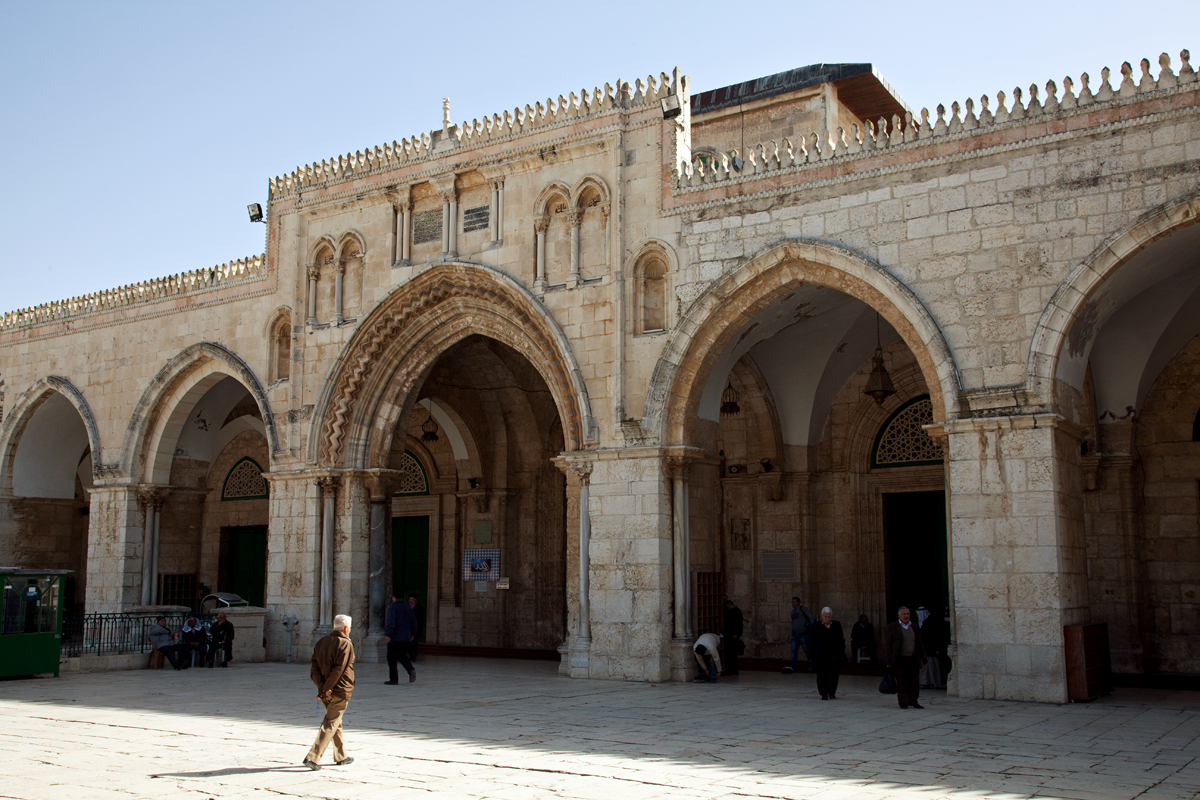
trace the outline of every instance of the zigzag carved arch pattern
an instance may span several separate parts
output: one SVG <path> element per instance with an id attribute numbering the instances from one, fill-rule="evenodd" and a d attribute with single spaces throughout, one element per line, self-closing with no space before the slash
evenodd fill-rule
<path id="1" fill-rule="evenodd" d="M 347 429 L 362 387 L 381 364 L 385 349 L 402 331 L 441 311 L 445 305 L 454 301 L 468 301 L 474 307 L 490 308 L 496 320 L 530 342 L 544 357 L 540 372 L 553 381 L 553 392 L 560 404 L 567 449 L 574 450 L 582 446 L 582 415 L 567 369 L 544 322 L 528 312 L 512 293 L 493 278 L 461 273 L 441 274 L 423 280 L 419 278 L 400 290 L 372 315 L 350 346 L 334 385 L 321 436 L 320 461 L 324 466 L 334 466 L 343 459 Z"/>

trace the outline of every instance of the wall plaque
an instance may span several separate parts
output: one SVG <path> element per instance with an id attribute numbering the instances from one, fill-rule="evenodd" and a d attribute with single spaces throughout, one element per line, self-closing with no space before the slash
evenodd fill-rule
<path id="1" fill-rule="evenodd" d="M 478 207 L 464 209 L 463 226 L 463 232 L 466 233 L 488 228 L 489 224 L 490 206 L 482 206 Z"/>
<path id="2" fill-rule="evenodd" d="M 794 581 L 796 574 L 794 552 L 762 552 L 761 557 L 761 579 L 765 581 Z"/>
<path id="3" fill-rule="evenodd" d="M 413 227 L 412 240 L 414 245 L 422 244 L 435 241 L 440 241 L 442 237 L 443 212 L 441 208 L 413 214 Z"/>
<path id="4" fill-rule="evenodd" d="M 500 576 L 500 549 L 463 549 L 462 554 L 462 581 L 467 582 L 482 582 L 496 581 Z"/>

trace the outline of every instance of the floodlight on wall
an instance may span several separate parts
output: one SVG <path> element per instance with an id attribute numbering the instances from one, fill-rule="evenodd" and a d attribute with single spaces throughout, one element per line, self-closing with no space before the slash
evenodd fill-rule
<path id="1" fill-rule="evenodd" d="M 431 443 L 439 440 L 438 432 L 439 428 L 438 424 L 434 421 L 430 412 L 428 418 L 422 425 L 422 441 Z"/>
<path id="2" fill-rule="evenodd" d="M 661 106 L 664 119 L 669 119 L 679 116 L 682 112 L 680 100 L 677 95 L 671 95 L 661 100 Z"/>
<path id="3" fill-rule="evenodd" d="M 880 407 L 888 397 L 896 393 L 894 386 L 883 360 L 879 327 L 880 327 L 879 315 L 877 312 L 877 348 L 872 360 L 872 368 L 866 386 L 862 392 L 866 395 L 872 397 Z"/>
<path id="4" fill-rule="evenodd" d="M 741 172 L 745 163 L 743 159 L 736 155 L 732 155 L 730 159 L 730 166 L 734 171 Z"/>
<path id="5" fill-rule="evenodd" d="M 261 205 L 257 203 L 252 203 L 247 207 L 250 220 L 252 223 L 257 222 L 264 222 L 264 217 Z"/>

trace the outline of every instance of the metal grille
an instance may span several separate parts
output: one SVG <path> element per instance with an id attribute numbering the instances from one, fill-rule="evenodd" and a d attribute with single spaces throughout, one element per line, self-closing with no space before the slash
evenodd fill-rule
<path id="1" fill-rule="evenodd" d="M 192 607 L 198 605 L 198 582 L 196 574 L 160 574 L 159 604 Z"/>
<path id="2" fill-rule="evenodd" d="M 922 464 L 942 461 L 942 450 L 921 426 L 933 423 L 932 407 L 930 399 L 926 398 L 915 402 L 898 412 L 880 436 L 873 461 L 876 466 L 898 466 L 906 464 Z"/>
<path id="3" fill-rule="evenodd" d="M 225 481 L 221 500 L 264 498 L 268 496 L 268 488 L 260 466 L 251 459 L 245 458 L 232 468 Z"/>
<path id="4" fill-rule="evenodd" d="M 151 617 L 135 617 L 122 613 L 112 614 L 93 614 L 63 617 L 62 656 L 67 657 L 119 653 L 149 653 L 153 648 L 147 637 L 149 629 L 156 621 Z M 216 615 L 185 614 L 167 616 L 167 627 L 178 635 L 187 617 L 195 616 L 207 631 L 211 630 Z"/>
<path id="5" fill-rule="evenodd" d="M 399 476 L 396 494 L 426 494 L 428 490 L 426 478 L 420 464 L 412 454 L 406 451 L 401 458 L 398 467 Z"/>
<path id="6" fill-rule="evenodd" d="M 761 578 L 765 581 L 794 581 L 796 576 L 795 553 L 789 551 L 785 552 L 762 552 L 761 557 Z"/>
<path id="7" fill-rule="evenodd" d="M 696 574 L 696 603 L 697 625 L 696 634 L 710 633 L 723 633 L 723 609 L 724 581 L 722 572 L 702 572 Z"/>

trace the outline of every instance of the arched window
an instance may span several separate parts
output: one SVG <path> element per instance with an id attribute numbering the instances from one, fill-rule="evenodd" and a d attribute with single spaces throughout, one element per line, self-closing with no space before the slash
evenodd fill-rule
<path id="1" fill-rule="evenodd" d="M 291 344 L 291 330 L 290 319 L 286 313 L 275 324 L 272 331 L 273 372 L 271 378 L 273 382 L 290 378 Z"/>
<path id="2" fill-rule="evenodd" d="M 259 464 L 249 457 L 244 457 L 235 463 L 227 475 L 223 486 L 221 501 L 260 499 L 268 498 L 268 485 L 262 474 L 263 470 Z"/>
<path id="3" fill-rule="evenodd" d="M 420 462 L 411 452 L 406 450 L 401 459 L 398 468 L 400 475 L 398 487 L 395 496 L 425 495 L 429 493 L 427 477 L 423 467 Z"/>
<path id="4" fill-rule="evenodd" d="M 666 283 L 667 264 L 662 257 L 655 253 L 645 257 L 638 265 L 638 290 L 640 305 L 640 333 L 649 333 L 667 330 Z"/>
<path id="5" fill-rule="evenodd" d="M 881 427 L 872 452 L 871 468 L 882 468 L 943 464 L 942 448 L 928 435 L 923 426 L 933 423 L 932 406 L 929 395 L 921 395 L 905 403 L 889 417 Z"/>

